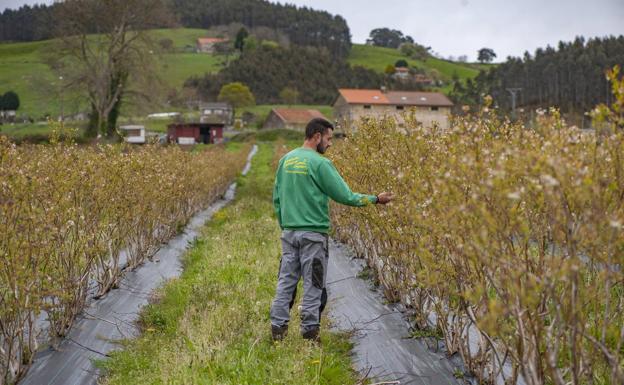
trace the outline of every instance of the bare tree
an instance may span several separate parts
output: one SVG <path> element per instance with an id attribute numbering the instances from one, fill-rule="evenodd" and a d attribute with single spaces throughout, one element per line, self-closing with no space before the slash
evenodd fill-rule
<path id="1" fill-rule="evenodd" d="M 165 26 L 170 23 L 170 14 L 163 0 L 65 0 L 57 9 L 58 31 L 59 41 L 55 56 L 57 60 L 54 68 L 63 72 L 67 87 L 77 89 L 83 92 L 89 103 L 91 112 L 88 133 L 92 135 L 98 134 L 107 137 L 116 137 L 115 125 L 122 103 L 133 98 L 148 99 L 152 94 L 150 86 L 158 83 L 155 78 L 157 61 L 154 55 L 158 49 L 158 43 L 151 39 L 148 29 Z"/>

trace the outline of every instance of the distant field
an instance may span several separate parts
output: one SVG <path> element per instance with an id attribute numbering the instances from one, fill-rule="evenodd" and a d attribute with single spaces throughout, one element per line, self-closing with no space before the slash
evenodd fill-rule
<path id="1" fill-rule="evenodd" d="M 24 114 L 39 119 L 47 114 L 59 115 L 61 107 L 61 92 L 59 80 L 53 74 L 43 60 L 42 54 L 53 46 L 54 40 L 48 40 L 39 42 L 0 44 L 0 92 L 4 93 L 9 90 L 13 90 L 19 94 L 21 105 L 18 114 Z M 186 79 L 193 75 L 201 76 L 205 73 L 217 72 L 224 64 L 225 57 L 205 54 L 198 54 L 190 52 L 194 47 L 196 38 L 205 35 L 205 31 L 201 29 L 172 29 L 152 31 L 156 40 L 167 38 L 173 40 L 173 53 L 164 53 L 161 57 L 155 56 L 159 60 L 160 75 L 167 85 L 173 88 L 181 87 Z M 84 100 L 77 95 L 64 93 L 63 98 L 65 115 L 73 114 L 85 109 Z"/>
<path id="2" fill-rule="evenodd" d="M 402 55 L 397 49 L 364 45 L 362 44 L 354 44 L 348 59 L 349 63 L 353 65 L 359 65 L 379 72 L 383 72 L 388 64 L 392 64 L 401 59 L 406 60 L 410 66 L 418 67 L 428 71 L 435 68 L 447 81 L 451 80 L 455 73 L 462 80 L 475 77 L 481 68 L 487 68 L 487 65 L 483 65 L 474 63 L 462 63 L 452 62 L 436 58 L 430 58 L 425 61 L 415 60 Z"/>

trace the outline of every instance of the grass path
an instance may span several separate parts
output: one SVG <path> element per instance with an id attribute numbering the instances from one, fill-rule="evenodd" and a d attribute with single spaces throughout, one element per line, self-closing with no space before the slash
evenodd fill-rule
<path id="1" fill-rule="evenodd" d="M 292 313 L 291 332 L 285 341 L 274 345 L 270 340 L 269 313 L 270 302 L 274 293 L 280 252 L 278 227 L 272 212 L 271 196 L 273 177 L 273 145 L 261 144 L 248 176 L 239 178 L 239 185 L 235 202 L 215 215 L 196 244 L 186 256 L 184 274 L 178 279 L 171 282 L 158 292 L 156 302 L 145 309 L 140 317 L 143 330 L 143 337 L 126 342 L 123 351 L 114 353 L 111 359 L 101 363 L 107 374 L 105 384 L 353 384 L 357 381 L 351 367 L 349 353 L 351 346 L 345 336 L 323 332 L 323 346 L 319 348 L 301 339 L 298 333 L 298 314 Z"/>

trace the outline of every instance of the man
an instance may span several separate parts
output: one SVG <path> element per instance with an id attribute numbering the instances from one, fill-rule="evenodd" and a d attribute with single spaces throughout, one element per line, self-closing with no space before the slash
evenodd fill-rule
<path id="1" fill-rule="evenodd" d="M 384 192 L 376 196 L 353 193 L 339 174 L 330 160 L 322 156 L 331 145 L 333 125 L 324 119 L 317 118 L 310 121 L 306 127 L 304 145 L 288 153 L 280 160 L 276 175 L 273 196 L 274 207 L 281 229 L 282 256 L 276 293 L 271 309 L 272 336 L 274 340 L 282 340 L 287 332 L 290 313 L 299 279 L 303 278 L 303 297 L 301 309 L 301 331 L 303 338 L 319 342 L 320 317 L 327 300 L 325 284 L 328 261 L 328 232 L 330 227 L 329 206 L 329 198 L 339 203 L 352 206 L 365 206 L 371 204 L 385 204 L 392 200 L 392 194 Z"/>

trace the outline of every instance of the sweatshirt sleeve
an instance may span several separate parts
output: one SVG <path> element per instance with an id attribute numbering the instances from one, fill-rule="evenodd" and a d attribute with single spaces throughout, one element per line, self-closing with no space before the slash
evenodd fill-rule
<path id="1" fill-rule="evenodd" d="M 373 195 L 368 195 L 352 192 L 348 185 L 340 175 L 331 161 L 327 160 L 322 162 L 319 166 L 318 171 L 318 178 L 317 182 L 322 191 L 333 200 L 339 203 L 350 206 L 364 206 L 372 203 L 376 203 L 377 197 Z"/>
<path id="2" fill-rule="evenodd" d="M 279 177 L 281 169 L 282 164 L 281 160 L 275 176 L 275 179 L 273 193 L 273 201 L 274 211 L 278 220 L 278 221 L 280 228 L 282 228 L 281 217 L 281 207 L 279 195 Z"/>

